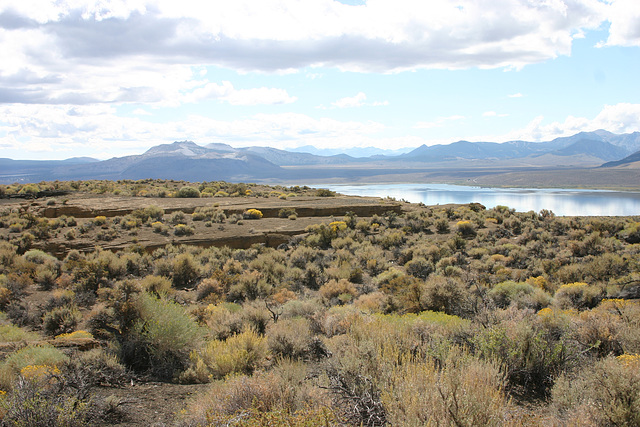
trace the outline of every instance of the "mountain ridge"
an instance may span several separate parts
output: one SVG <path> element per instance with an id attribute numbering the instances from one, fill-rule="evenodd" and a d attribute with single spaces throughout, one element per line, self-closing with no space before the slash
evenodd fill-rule
<path id="1" fill-rule="evenodd" d="M 492 165 L 529 164 L 541 167 L 596 167 L 612 162 L 620 161 L 640 150 L 640 132 L 619 135 L 603 130 L 597 130 L 541 142 L 534 142 L 518 140 L 502 143 L 478 141 L 474 142 L 461 140 L 447 145 L 420 146 L 408 152 L 392 156 L 379 154 L 367 157 L 355 157 L 345 154 L 323 155 L 259 146 L 236 148 L 224 143 L 201 145 L 189 140 L 178 141 L 153 146 L 141 154 L 113 158 L 101 161 L 88 158 L 73 158 L 60 161 L 40 161 L 0 159 L 0 182 L 93 179 L 131 179 L 158 178 L 200 181 L 215 180 L 238 181 L 267 180 L 295 180 L 315 176 L 327 178 L 342 176 L 346 179 L 366 170 L 369 176 L 379 170 L 383 173 L 400 173 L 407 168 L 429 169 L 437 165 L 455 168 L 457 162 L 470 162 L 486 168 Z"/>

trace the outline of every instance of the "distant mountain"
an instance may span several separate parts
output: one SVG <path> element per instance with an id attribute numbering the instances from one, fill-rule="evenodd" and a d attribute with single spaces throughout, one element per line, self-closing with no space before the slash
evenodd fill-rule
<path id="1" fill-rule="evenodd" d="M 137 155 L 110 159 L 98 164 L 84 165 L 76 165 L 63 173 L 78 176 L 96 175 L 103 179 L 126 179 L 161 178 L 195 181 L 216 180 L 242 181 L 247 179 L 266 178 L 279 176 L 283 173 L 279 167 L 260 156 L 249 152 L 229 151 L 225 147 L 215 146 L 215 148 L 202 147 L 191 141 L 182 141 L 169 144 L 164 144 L 153 147 L 141 155 Z M 57 170 L 53 173 L 63 172 Z"/>
<path id="2" fill-rule="evenodd" d="M 6 158 L 0 158 L 0 182 L 9 183 L 24 181 L 33 182 L 47 180 L 51 170 L 63 167 L 70 167 L 81 164 L 94 164 L 99 161 L 96 159 L 85 157 L 77 157 L 64 160 L 14 160 Z"/>
<path id="3" fill-rule="evenodd" d="M 318 148 L 308 145 L 286 150 L 291 152 L 308 153 L 320 156 L 333 156 L 343 154 L 347 155 L 353 158 L 366 158 L 376 156 L 395 156 L 409 152 L 412 148 L 395 149 L 383 149 L 375 147 L 354 147 L 350 148 L 348 147 L 332 149 L 324 148 Z"/>
<path id="4" fill-rule="evenodd" d="M 61 161 L 39 161 L 0 159 L 0 182 L 5 183 L 51 180 L 164 178 L 194 181 L 224 180 L 231 181 L 283 180 L 290 181 L 304 179 L 369 176 L 406 173 L 407 168 L 422 169 L 435 167 L 456 168 L 463 164 L 465 168 L 480 166 L 543 168 L 547 167 L 580 168 L 611 165 L 633 163 L 635 158 L 631 154 L 640 151 L 640 132 L 618 135 L 602 130 L 585 132 L 544 142 L 512 141 L 503 143 L 458 141 L 447 145 L 421 146 L 410 151 L 392 156 L 388 154 L 394 150 L 364 149 L 344 149 L 342 154 L 321 155 L 316 153 L 333 153 L 333 150 L 320 150 L 308 145 L 295 150 L 307 149 L 315 153 L 283 150 L 267 147 L 255 147 L 235 148 L 227 144 L 215 143 L 202 146 L 192 141 L 179 141 L 155 146 L 141 154 L 115 158 L 103 161 L 87 158 L 74 158 Z M 367 157 L 355 157 L 344 153 L 363 153 L 368 151 L 378 153 Z"/>
<path id="5" fill-rule="evenodd" d="M 568 137 L 557 138 L 551 141 L 543 142 L 511 141 L 503 143 L 458 141 L 447 145 L 421 146 L 410 152 L 393 158 L 397 160 L 427 162 L 436 162 L 451 161 L 463 159 L 498 160 L 535 157 L 551 154 L 550 158 L 557 156 L 565 157 L 563 163 L 571 164 L 569 157 L 576 156 L 576 164 L 584 164 L 585 157 L 592 158 L 594 165 L 599 163 L 598 159 L 606 161 L 620 159 L 640 148 L 640 132 L 623 135 L 617 135 L 601 130 L 592 132 L 584 132 Z"/>
<path id="6" fill-rule="evenodd" d="M 354 161 L 354 158 L 344 154 L 328 156 L 321 156 L 308 153 L 302 153 L 292 152 L 266 147 L 250 147 L 236 150 L 239 152 L 248 152 L 258 155 L 271 162 L 279 166 L 310 165 L 346 164 Z"/>
<path id="7" fill-rule="evenodd" d="M 604 141 L 600 141 L 587 139 L 581 139 L 562 149 L 551 152 L 551 154 L 562 156 L 588 155 L 607 161 L 615 160 L 625 156 L 628 154 L 627 150 L 623 148 Z"/>

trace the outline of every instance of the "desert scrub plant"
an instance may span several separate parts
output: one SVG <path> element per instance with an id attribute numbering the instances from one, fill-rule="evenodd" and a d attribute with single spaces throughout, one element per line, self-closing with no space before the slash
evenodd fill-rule
<path id="1" fill-rule="evenodd" d="M 168 235 L 169 233 L 169 227 L 165 225 L 161 222 L 160 221 L 156 221 L 151 224 L 152 230 L 156 233 L 164 235 Z"/>
<path id="2" fill-rule="evenodd" d="M 23 342 L 34 341 L 40 339 L 40 335 L 38 333 L 32 332 L 20 327 L 14 325 L 8 324 L 0 324 L 0 342 L 8 343 L 13 342 Z"/>
<path id="3" fill-rule="evenodd" d="M 313 356 L 311 349 L 313 338 L 311 330 L 311 323 L 308 318 L 300 317 L 295 318 L 281 319 L 279 321 L 270 325 L 267 330 L 266 335 L 268 347 L 272 355 L 293 360 L 307 358 Z"/>
<path id="4" fill-rule="evenodd" d="M 61 307 L 57 307 L 46 313 L 43 318 L 43 330 L 49 335 L 53 336 L 65 333 L 73 332 L 80 321 L 82 316 L 80 312 L 76 306 L 72 304 Z"/>
<path id="5" fill-rule="evenodd" d="M 599 360 L 591 365 L 585 365 L 583 369 L 577 372 L 561 376 L 556 382 L 552 390 L 552 408 L 556 410 L 563 423 L 579 425 L 591 424 L 596 425 L 608 425 L 625 426 L 640 425 L 640 374 L 637 355 L 625 355 L 617 358 L 609 357 Z"/>
<path id="6" fill-rule="evenodd" d="M 225 340 L 214 340 L 207 342 L 201 350 L 192 353 L 191 360 L 197 366 L 198 359 L 203 362 L 210 377 L 216 379 L 222 378 L 230 374 L 245 374 L 249 375 L 266 364 L 266 357 L 268 353 L 267 340 L 259 335 L 251 329 L 247 329 L 239 334 L 231 336 Z"/>
<path id="7" fill-rule="evenodd" d="M 201 268 L 192 255 L 188 253 L 184 253 L 179 255 L 173 260 L 173 264 L 171 269 L 172 281 L 175 288 L 185 288 L 194 286 L 197 282 L 201 273 Z"/>
<path id="8" fill-rule="evenodd" d="M 188 315 L 183 307 L 175 303 L 154 297 L 148 294 L 141 294 L 139 298 L 139 318 L 135 324 L 128 344 L 139 347 L 127 359 L 131 365 L 148 369 L 160 378 L 170 379 L 185 368 L 191 351 L 197 347 L 202 336 L 203 331 L 192 318 Z M 140 346 L 148 356 L 148 360 L 130 360 L 131 356 L 139 355 Z"/>
<path id="9" fill-rule="evenodd" d="M 442 218 L 435 221 L 435 225 L 437 233 L 442 234 L 446 234 L 450 232 L 450 229 L 449 224 L 447 220 L 443 218 Z"/>
<path id="10" fill-rule="evenodd" d="M 145 277 L 140 281 L 141 287 L 147 292 L 157 297 L 161 297 L 169 295 L 173 290 L 171 287 L 171 281 L 165 277 L 153 275 L 149 275 Z"/>
<path id="11" fill-rule="evenodd" d="M 563 372 L 570 369 L 580 361 L 580 348 L 566 335 L 558 335 L 556 330 L 550 329 L 544 325 L 539 316 L 525 314 L 520 319 L 506 319 L 497 324 L 483 330 L 473 337 L 473 342 L 479 355 L 488 360 L 494 359 L 503 364 L 506 373 L 510 391 L 516 395 L 525 396 L 547 396 L 556 378 Z"/>
<path id="12" fill-rule="evenodd" d="M 462 236 L 468 238 L 476 236 L 477 232 L 474 225 L 471 221 L 465 220 L 461 220 L 463 221 L 458 221 L 456 224 L 456 231 Z"/>
<path id="13" fill-rule="evenodd" d="M 272 290 L 272 286 L 263 278 L 262 274 L 257 271 L 249 271 L 243 273 L 238 276 L 236 283 L 231 285 L 227 296 L 228 300 L 232 301 L 236 300 L 241 301 L 247 300 L 251 301 L 259 298 L 263 298 L 270 294 Z"/>
<path id="14" fill-rule="evenodd" d="M 574 308 L 580 310 L 592 308 L 596 306 L 602 299 L 604 295 L 601 288 L 582 282 L 576 282 L 563 285 L 557 290 L 554 296 L 555 303 L 562 308 Z"/>
<path id="15" fill-rule="evenodd" d="M 278 217 L 281 218 L 287 218 L 291 216 L 292 215 L 297 215 L 295 208 L 281 208 L 278 213 Z"/>
<path id="16" fill-rule="evenodd" d="M 2 412 L 2 424 L 8 426 L 66 426 L 73 427 L 88 426 L 97 421 L 87 402 L 77 397 L 73 391 L 63 386 L 50 374 L 43 378 L 27 379 L 21 378 L 12 390 L 0 399 L 0 412 Z"/>
<path id="17" fill-rule="evenodd" d="M 316 427 L 337 425 L 338 419 L 332 411 L 327 409 L 330 402 L 325 391 L 311 384 L 307 379 L 308 375 L 306 365 L 296 362 L 282 362 L 269 372 L 256 372 L 253 376 L 239 375 L 228 376 L 224 381 L 214 381 L 206 392 L 200 394 L 190 401 L 182 414 L 179 426 L 208 425 L 236 425 L 240 426 L 279 425 Z"/>
<path id="18" fill-rule="evenodd" d="M 323 301 L 326 305 L 332 305 L 349 303 L 359 294 L 354 284 L 346 279 L 341 279 L 337 280 L 333 279 L 320 287 L 319 293 Z"/>
<path id="19" fill-rule="evenodd" d="M 497 284 L 489 291 L 488 295 L 499 308 L 505 308 L 514 303 L 520 308 L 531 308 L 537 311 L 548 306 L 551 302 L 551 296 L 542 289 L 533 287 L 530 283 L 524 282 L 505 281 Z"/>
<path id="20" fill-rule="evenodd" d="M 174 227 L 174 228 L 173 232 L 175 236 L 186 236 L 193 235 L 195 231 L 194 228 L 184 224 L 179 224 Z"/>
<path id="21" fill-rule="evenodd" d="M 151 219 L 152 220 L 160 221 L 164 215 L 164 210 L 158 206 L 152 205 L 145 208 L 139 209 L 134 210 L 131 214 L 132 216 L 140 219 L 144 223 Z"/>
<path id="22" fill-rule="evenodd" d="M 189 186 L 184 186 L 186 187 L 182 187 L 176 194 L 176 197 L 181 198 L 199 198 L 200 196 L 200 191 L 196 188 Z"/>
<path id="23" fill-rule="evenodd" d="M 246 219 L 260 219 L 263 217 L 263 213 L 260 210 L 251 208 L 244 212 L 243 213 L 243 218 Z"/>
<path id="24" fill-rule="evenodd" d="M 49 344 L 40 344 L 38 345 L 29 345 L 11 354 L 4 359 L 0 365 L 0 389 L 5 390 L 9 390 L 18 378 L 21 370 L 28 366 L 43 366 L 58 367 L 69 358 L 61 351 Z"/>
<path id="25" fill-rule="evenodd" d="M 315 193 L 315 196 L 320 197 L 335 197 L 337 193 L 328 189 L 320 188 L 321 189 L 317 189 Z"/>
<path id="26" fill-rule="evenodd" d="M 93 225 L 98 226 L 102 226 L 106 225 L 107 221 L 107 220 L 106 216 L 96 216 L 92 221 Z"/>
<path id="27" fill-rule="evenodd" d="M 382 394 L 382 401 L 387 411 L 387 416 L 391 425 L 415 426 L 431 425 L 484 426 L 501 426 L 510 406 L 505 390 L 505 378 L 497 363 L 479 360 L 455 346 L 441 365 L 431 358 L 425 360 L 415 359 L 406 354 L 400 356 L 402 363 L 391 371 L 389 382 Z"/>

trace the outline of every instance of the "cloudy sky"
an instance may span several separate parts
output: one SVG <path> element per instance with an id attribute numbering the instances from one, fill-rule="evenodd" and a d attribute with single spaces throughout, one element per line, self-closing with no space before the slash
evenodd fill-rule
<path id="1" fill-rule="evenodd" d="M 518 139 L 537 141 L 602 128 L 617 133 L 640 131 L 640 1 L 631 0 L 152 0 L 0 0 L 0 156 L 21 159 L 62 159 L 75 156 L 105 158 L 139 153 L 157 144 L 188 139 L 202 145 L 217 141 L 235 146 L 264 145 L 285 149 L 300 146 L 397 148 L 447 143 L 462 139 L 503 142 Z"/>

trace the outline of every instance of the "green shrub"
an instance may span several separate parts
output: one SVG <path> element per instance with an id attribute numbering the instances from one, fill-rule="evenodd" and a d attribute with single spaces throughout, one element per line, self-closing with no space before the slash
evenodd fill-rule
<path id="1" fill-rule="evenodd" d="M 328 189 L 317 189 L 315 193 L 316 196 L 319 197 L 333 197 L 337 194 L 335 192 Z"/>
<path id="2" fill-rule="evenodd" d="M 195 285 L 200 276 L 200 268 L 191 254 L 186 253 L 178 256 L 174 259 L 172 269 L 172 277 L 173 285 L 177 288 L 182 288 L 191 287 Z"/>
<path id="3" fill-rule="evenodd" d="M 459 279 L 432 275 L 428 277 L 424 284 L 420 289 L 419 301 L 423 310 L 441 311 L 447 314 L 458 315 L 465 315 L 470 312 L 472 305 L 472 296 L 470 292 L 466 287 Z"/>
<path id="4" fill-rule="evenodd" d="M 279 210 L 278 215 L 279 218 L 289 218 L 289 217 L 297 215 L 296 212 L 297 211 L 293 208 L 283 208 Z"/>
<path id="5" fill-rule="evenodd" d="M 437 219 L 435 223 L 436 231 L 440 234 L 446 234 L 450 232 L 449 224 L 447 220 L 445 219 Z"/>
<path id="6" fill-rule="evenodd" d="M 467 220 L 462 220 L 464 221 L 458 221 L 456 224 L 456 231 L 461 235 L 464 237 L 472 237 L 476 236 L 477 233 L 474 225 L 472 222 Z"/>
<path id="7" fill-rule="evenodd" d="M 293 362 L 285 362 L 268 372 L 257 372 L 251 376 L 240 375 L 230 376 L 223 381 L 215 381 L 206 392 L 200 394 L 189 403 L 180 420 L 184 425 L 214 425 L 255 426 L 280 426 L 317 427 L 338 425 L 338 420 L 333 411 L 327 409 L 330 403 L 324 391 L 312 385 L 307 380 L 308 374 L 304 364 Z M 243 414 L 240 419 L 237 414 Z"/>
<path id="8" fill-rule="evenodd" d="M 179 224 L 174 227 L 174 235 L 179 236 L 186 236 L 193 235 L 195 231 L 194 228 L 184 224 Z"/>
<path id="9" fill-rule="evenodd" d="M 350 302 L 359 294 L 354 284 L 345 279 L 341 279 L 339 280 L 331 280 L 320 287 L 319 292 L 324 302 L 328 305 L 342 304 Z"/>
<path id="10" fill-rule="evenodd" d="M 178 304 L 151 296 L 147 294 L 142 294 L 139 301 L 140 317 L 134 327 L 134 340 L 131 345 L 142 345 L 148 355 L 147 368 L 160 377 L 170 379 L 178 372 L 185 368 L 191 351 L 197 347 L 201 337 L 202 331 L 195 321 L 186 313 L 184 308 Z M 134 364 L 145 361 L 133 361 Z"/>
<path id="11" fill-rule="evenodd" d="M 5 390 L 9 390 L 20 373 L 22 369 L 28 366 L 41 366 L 58 367 L 69 358 L 61 351 L 49 344 L 42 344 L 40 345 L 30 345 L 22 348 L 6 357 L 0 365 L 0 389 Z"/>
<path id="12" fill-rule="evenodd" d="M 543 326 L 542 322 L 535 315 L 518 319 L 505 320 L 499 324 L 483 330 L 474 336 L 474 342 L 480 355 L 488 360 L 495 359 L 503 365 L 506 372 L 511 392 L 520 395 L 546 396 L 557 377 L 578 362 L 579 351 L 575 344 L 571 343 L 566 336 L 559 335 Z"/>
<path id="13" fill-rule="evenodd" d="M 8 324 L 0 324 L 0 342 L 4 342 L 7 343 L 11 342 L 32 341 L 37 340 L 41 337 L 37 333 L 28 331 L 26 329 L 16 326 Z"/>
<path id="14" fill-rule="evenodd" d="M 196 188 L 188 186 L 184 186 L 186 187 L 182 187 L 176 194 L 176 197 L 181 198 L 199 198 L 200 196 L 200 191 Z"/>

